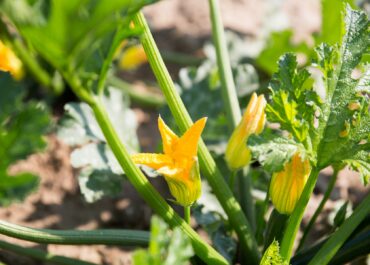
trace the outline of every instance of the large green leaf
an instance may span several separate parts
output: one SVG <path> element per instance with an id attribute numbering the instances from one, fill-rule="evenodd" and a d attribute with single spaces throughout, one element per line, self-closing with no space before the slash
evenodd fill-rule
<path id="1" fill-rule="evenodd" d="M 62 1 L 56 0 L 3 0 L 0 5 L 0 10 L 10 18 L 26 41 L 35 50 L 48 62 L 60 71 L 67 80 L 75 85 L 81 85 L 86 89 L 96 89 L 98 77 L 106 75 L 114 52 L 124 38 L 133 34 L 138 34 L 137 30 L 130 29 L 129 25 L 134 14 L 143 6 L 154 2 L 154 0 L 115 0 L 111 1 L 79 0 L 66 0 Z"/>
<path id="2" fill-rule="evenodd" d="M 16 83 L 7 73 L 0 73 L 0 167 L 0 204 L 8 204 L 14 201 L 18 201 L 22 200 L 31 192 L 37 188 L 38 184 L 38 178 L 32 174 L 26 173 L 20 173 L 12 177 L 8 173 L 9 166 L 15 163 L 19 160 L 24 159 L 35 152 L 43 150 L 46 146 L 46 142 L 43 136 L 47 131 L 51 122 L 50 115 L 46 108 L 42 103 L 33 101 L 25 102 L 25 89 L 20 83 Z"/>
<path id="3" fill-rule="evenodd" d="M 316 49 L 316 58 L 312 67 L 316 67 L 321 72 L 322 80 L 322 87 L 318 83 L 313 84 L 307 71 L 299 69 L 295 58 L 291 53 L 282 57 L 279 62 L 279 70 L 273 77 L 270 87 L 272 94 L 271 103 L 266 107 L 267 119 L 271 122 L 279 123 L 280 127 L 289 140 L 290 144 L 282 142 L 282 138 L 266 137 L 266 132 L 260 137 L 252 136 L 249 142 L 254 156 L 272 171 L 278 170 L 294 152 L 301 150 L 300 153 L 305 153 L 316 166 L 320 169 L 330 165 L 337 165 L 348 164 L 352 168 L 359 171 L 366 184 L 369 178 L 370 122 L 369 108 L 370 104 L 369 96 L 370 78 L 369 65 L 360 64 L 363 55 L 368 49 L 370 43 L 369 20 L 363 12 L 353 10 L 347 6 L 345 20 L 345 33 L 340 47 L 323 44 Z M 352 78 L 354 72 L 363 74 L 357 79 Z"/>
<path id="4" fill-rule="evenodd" d="M 59 122 L 57 134 L 62 140 L 73 147 L 77 147 L 71 154 L 71 162 L 73 167 L 81 170 L 78 178 L 81 191 L 87 202 L 93 202 L 100 199 L 105 195 L 113 196 L 117 195 L 121 190 L 124 172 L 107 144 L 98 124 L 90 107 L 84 103 L 68 103 L 65 107 L 65 114 Z M 106 107 L 109 116 L 119 136 L 129 151 L 133 153 L 138 151 L 139 145 L 136 132 L 137 126 L 137 122 L 135 114 L 129 107 L 129 98 L 119 90 L 112 88 L 108 90 L 109 94 L 103 98 L 103 103 Z M 144 172 L 149 174 L 152 172 L 143 167 Z"/>
<path id="5" fill-rule="evenodd" d="M 318 165 L 322 168 L 332 163 L 339 163 L 347 159 L 352 159 L 356 154 L 362 150 L 368 152 L 370 148 L 369 138 L 370 132 L 369 99 L 368 97 L 370 72 L 368 70 L 364 72 L 362 77 L 358 80 L 352 79 L 352 74 L 356 66 L 360 63 L 362 55 L 368 48 L 370 44 L 369 21 L 366 15 L 362 12 L 358 11 L 354 11 L 347 7 L 347 14 L 345 19 L 346 25 L 346 33 L 343 38 L 341 48 L 331 48 L 326 45 L 321 45 L 317 51 L 318 55 L 317 64 L 319 68 L 323 73 L 326 92 L 324 102 L 316 131 L 320 136 L 314 144 L 317 146 L 318 160 Z"/>
<path id="6" fill-rule="evenodd" d="M 314 132 L 312 124 L 314 119 L 314 114 L 320 102 L 318 95 L 313 90 L 312 81 L 307 70 L 297 70 L 297 64 L 296 57 L 292 54 L 288 53 L 279 60 L 279 71 L 274 75 L 269 87 L 272 93 L 272 102 L 267 105 L 266 109 L 267 119 L 271 122 L 276 122 L 280 124 L 282 129 L 289 131 L 294 136 L 297 141 L 302 142 L 309 141 L 311 140 L 306 138 L 309 137 L 309 131 Z"/>
<path id="7" fill-rule="evenodd" d="M 299 152 L 302 157 L 306 156 L 306 151 L 303 145 L 291 139 L 286 138 L 278 135 L 272 134 L 264 133 L 258 136 L 252 135 L 248 140 L 248 145 L 251 150 L 253 155 L 263 166 L 267 171 L 272 172 L 277 172 L 282 170 L 286 162 L 288 162 L 295 153 Z"/>

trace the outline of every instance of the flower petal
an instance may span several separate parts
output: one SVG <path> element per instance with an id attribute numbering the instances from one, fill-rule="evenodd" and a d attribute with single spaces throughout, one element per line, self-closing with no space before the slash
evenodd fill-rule
<path id="1" fill-rule="evenodd" d="M 157 172 L 164 176 L 169 178 L 180 179 L 179 174 L 182 173 L 183 170 L 181 168 L 169 166 L 165 166 L 157 170 Z"/>
<path id="2" fill-rule="evenodd" d="M 197 152 L 198 142 L 200 138 L 202 132 L 205 126 L 207 119 L 205 116 L 204 118 L 200 119 L 191 126 L 179 140 L 177 145 L 176 148 L 174 156 L 193 157 L 197 155 Z"/>
<path id="3" fill-rule="evenodd" d="M 158 122 L 158 126 L 161 136 L 163 144 L 163 150 L 165 154 L 169 154 L 173 152 L 173 148 L 177 143 L 179 139 L 179 137 L 168 127 L 160 116 L 159 115 Z"/>
<path id="4" fill-rule="evenodd" d="M 148 166 L 154 169 L 158 169 L 168 165 L 172 164 L 172 160 L 169 156 L 161 154 L 143 153 L 138 154 L 130 155 L 135 164 L 140 164 Z"/>

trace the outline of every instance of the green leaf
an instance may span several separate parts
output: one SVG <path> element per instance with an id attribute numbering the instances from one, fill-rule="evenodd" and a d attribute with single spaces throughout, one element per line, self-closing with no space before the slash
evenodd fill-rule
<path id="1" fill-rule="evenodd" d="M 341 226 L 345 220 L 345 219 L 349 217 L 349 214 L 347 214 L 348 201 L 346 201 L 339 209 L 336 214 L 334 218 L 334 228 L 337 228 Z"/>
<path id="2" fill-rule="evenodd" d="M 284 137 L 264 132 L 260 136 L 253 135 L 249 137 L 248 142 L 248 146 L 252 152 L 253 157 L 257 159 L 267 171 L 272 172 L 277 172 L 281 171 L 284 167 L 285 163 L 288 162 L 295 153 L 299 152 L 302 157 L 306 156 L 306 152 L 303 145 L 300 144 L 291 139 L 288 139 Z"/>
<path id="3" fill-rule="evenodd" d="M 317 41 L 324 42 L 331 45 L 339 44 L 343 35 L 345 31 L 344 19 L 345 3 L 349 3 L 353 8 L 355 5 L 353 0 L 321 0 L 321 9 L 322 19 L 321 34 Z"/>
<path id="4" fill-rule="evenodd" d="M 351 169 L 360 173 L 360 177 L 362 178 L 364 185 L 367 185 L 370 181 L 370 156 L 368 151 L 359 151 L 353 159 L 348 159 L 344 160 L 344 163 L 350 167 Z"/>
<path id="5" fill-rule="evenodd" d="M 207 233 L 211 239 L 215 249 L 231 263 L 234 259 L 236 253 L 237 245 L 236 240 L 232 237 L 232 233 L 225 221 L 226 215 L 219 203 L 215 197 L 215 195 L 211 193 L 211 190 L 207 182 L 203 181 L 202 184 L 202 194 L 201 198 L 197 201 L 197 205 L 193 209 L 193 215 L 197 222 Z"/>
<path id="6" fill-rule="evenodd" d="M 83 145 L 89 142 L 105 142 L 105 138 L 102 133 L 99 127 L 91 109 L 86 103 L 69 103 L 65 105 L 65 114 L 62 118 L 59 123 L 57 134 L 63 141 L 72 146 Z M 109 116 L 118 134 L 123 142 L 127 145 L 128 149 L 132 152 L 137 150 L 139 146 L 136 132 L 137 126 L 137 122 L 135 114 L 129 107 L 129 97 L 117 89 L 109 89 L 108 95 L 103 98 L 103 102 L 106 107 Z"/>
<path id="7" fill-rule="evenodd" d="M 320 136 L 314 144 L 317 146 L 318 160 L 318 167 L 323 168 L 330 164 L 339 163 L 347 159 L 352 159 L 360 151 L 368 151 L 370 147 L 369 139 L 370 131 L 369 99 L 366 95 L 369 91 L 369 76 L 368 65 L 363 75 L 359 80 L 352 79 L 352 73 L 361 60 L 362 55 L 367 49 L 370 43 L 369 32 L 369 22 L 367 17 L 363 12 L 351 10 L 348 6 L 345 20 L 346 24 L 346 33 L 343 38 L 341 48 L 330 48 L 326 45 L 321 45 L 317 51 L 318 55 L 316 64 L 323 73 L 326 90 L 326 94 L 321 110 L 321 114 L 318 120 L 317 134 Z"/>
<path id="8" fill-rule="evenodd" d="M 165 261 L 164 261 L 163 265 L 187 265 L 189 260 L 194 254 L 193 248 L 192 248 L 190 239 L 179 229 L 175 228 L 172 234 L 168 249 L 168 254 Z"/>
<path id="9" fill-rule="evenodd" d="M 189 264 L 189 260 L 194 254 L 190 239 L 183 233 L 181 229 L 176 228 L 171 232 L 167 224 L 156 216 L 153 216 L 151 222 L 151 233 L 149 246 L 149 250 L 138 250 L 133 253 L 133 265 L 184 265 Z"/>
<path id="10" fill-rule="evenodd" d="M 272 102 L 267 105 L 266 109 L 267 119 L 271 122 L 276 122 L 280 124 L 281 128 L 289 132 L 300 142 L 310 142 L 309 132 L 314 132 L 313 125 L 314 113 L 320 103 L 320 99 L 313 89 L 312 85 L 312 81 L 307 70 L 297 70 L 297 61 L 295 55 L 291 54 L 285 54 L 279 61 L 279 69 L 277 73 L 273 75 L 273 78 L 269 86 L 272 93 Z"/>
<path id="11" fill-rule="evenodd" d="M 0 172 L 0 205 L 6 206 L 13 202 L 20 202 L 24 200 L 29 194 L 37 190 L 39 183 L 38 177 L 33 175 L 29 173 L 22 173 L 12 176 L 8 176 L 6 172 Z"/>
<path id="12" fill-rule="evenodd" d="M 68 103 L 65 107 L 65 114 L 60 120 L 57 133 L 58 137 L 71 146 L 76 147 L 71 154 L 71 162 L 73 167 L 81 170 L 78 178 L 81 191 L 87 202 L 94 202 L 100 199 L 104 196 L 116 196 L 121 192 L 122 182 L 124 179 L 124 173 L 113 153 L 107 144 L 105 139 L 89 106 L 84 103 Z M 121 139 L 128 148 L 130 152 L 136 152 L 139 148 L 138 138 L 136 134 L 137 124 L 135 113 L 129 107 L 128 97 L 119 90 L 112 88 L 108 90 L 109 94 L 103 100 L 110 118 Z M 150 170 L 143 168 L 144 173 L 152 177 L 156 175 Z"/>
<path id="13" fill-rule="evenodd" d="M 122 176 L 117 174 L 112 173 L 112 171 L 108 170 L 98 170 L 90 168 L 83 168 L 78 177 L 78 181 L 81 192 L 84 196 L 85 200 L 89 203 L 95 202 L 106 196 L 110 196 L 112 197 L 118 195 L 122 192 Z"/>
<path id="14" fill-rule="evenodd" d="M 278 241 L 274 240 L 272 243 L 265 252 L 260 263 L 260 265 L 289 265 L 289 263 L 282 258 L 280 254 L 280 250 Z"/>
<path id="15" fill-rule="evenodd" d="M 104 78 L 112 60 L 114 51 L 123 39 L 131 35 L 137 35 L 139 31 L 130 29 L 129 25 L 134 14 L 143 6 L 154 2 L 154 0 L 141 0 L 133 1 L 127 0 L 103 1 L 70 0 L 60 1 L 52 1 L 40 0 L 36 1 L 24 0 L 3 0 L 0 6 L 1 11 L 10 18 L 29 45 L 41 55 L 47 62 L 60 71 L 69 82 L 82 82 L 83 89 L 96 90 L 99 75 Z M 78 75 L 78 81 L 75 80 Z"/>
<path id="16" fill-rule="evenodd" d="M 48 130 L 51 122 L 50 115 L 43 103 L 32 101 L 25 102 L 25 89 L 20 83 L 16 83 L 7 73 L 0 73 L 0 167 L 0 204 L 6 205 L 14 201 L 22 201 L 28 194 L 36 189 L 38 185 L 38 178 L 32 174 L 26 173 L 20 173 L 14 176 L 9 176 L 8 172 L 8 168 L 19 160 L 24 159 L 35 152 L 43 150 L 46 146 L 46 142 L 43 136 Z"/>

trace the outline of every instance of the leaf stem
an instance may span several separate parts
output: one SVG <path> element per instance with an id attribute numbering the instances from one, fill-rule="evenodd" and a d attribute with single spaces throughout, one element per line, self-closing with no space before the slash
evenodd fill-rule
<path id="1" fill-rule="evenodd" d="M 18 245 L 12 244 L 2 240 L 0 240 L 0 249 L 1 249 L 13 252 L 17 254 L 30 257 L 38 260 L 43 261 L 54 264 L 63 265 L 97 265 L 94 263 L 92 263 L 71 258 L 63 256 L 55 255 L 52 254 L 38 249 L 22 247 Z"/>
<path id="2" fill-rule="evenodd" d="M 0 234 L 6 235 L 15 238 L 37 243 L 52 244 L 75 245 L 94 245 L 99 244 L 110 245 L 133 246 L 147 246 L 149 239 L 149 233 L 145 231 L 133 230 L 120 230 L 116 229 L 108 230 L 63 230 L 41 229 L 36 229 L 18 225 L 9 223 L 4 221 L 0 221 Z"/>
<path id="3" fill-rule="evenodd" d="M 351 216 L 347 219 L 344 222 L 339 228 L 330 238 L 313 258 L 308 265 L 320 264 L 325 265 L 330 261 L 352 233 L 361 222 L 370 212 L 370 193 L 366 197 L 355 210 Z"/>
<path id="4" fill-rule="evenodd" d="M 260 255 L 251 227 L 242 210 L 239 204 L 228 187 L 221 173 L 217 167 L 213 159 L 204 142 L 200 140 L 198 152 L 201 170 L 208 181 L 212 189 L 226 213 L 239 238 L 242 247 L 250 257 L 250 264 L 258 264 Z M 150 64 L 164 95 L 168 105 L 181 131 L 185 132 L 193 123 L 190 116 L 185 107 L 177 91 L 156 45 L 150 30 L 142 13 L 138 13 L 134 18 L 134 23 L 138 26 L 143 28 L 143 33 L 141 36 L 141 41 L 148 58 Z"/>
<path id="5" fill-rule="evenodd" d="M 99 98 L 95 98 L 95 103 L 91 105 L 98 123 L 108 143 L 130 182 L 144 199 L 158 215 L 162 217 L 171 227 L 180 227 L 192 242 L 193 247 L 197 255 L 204 261 L 209 264 L 227 264 L 227 261 L 215 250 L 201 239 L 199 235 L 181 218 L 180 218 L 150 183 L 137 166 L 133 162 L 127 150 L 120 140 L 108 116 L 104 107 Z"/>
<path id="6" fill-rule="evenodd" d="M 339 171 L 337 168 L 334 168 L 334 171 L 327 188 L 323 197 L 320 203 L 315 212 L 304 231 L 304 233 L 298 247 L 297 251 L 298 251 L 303 247 L 304 243 L 307 238 L 309 232 L 315 223 L 315 222 L 317 218 L 321 212 L 325 204 L 329 198 L 332 191 L 335 185 Z"/>
<path id="7" fill-rule="evenodd" d="M 184 206 L 184 219 L 186 223 L 190 225 L 191 215 L 191 206 Z"/>
<path id="8" fill-rule="evenodd" d="M 238 171 L 234 170 L 235 171 L 231 171 L 230 176 L 228 182 L 230 190 L 232 191 L 234 190 L 235 182 L 235 181 L 237 174 Z"/>
<path id="9" fill-rule="evenodd" d="M 227 43 L 225 37 L 218 0 L 209 0 L 210 16 L 211 16 L 212 32 L 214 43 L 216 51 L 217 63 L 221 81 L 222 87 L 223 98 L 226 106 L 226 112 L 231 125 L 233 125 L 229 127 L 233 130 L 237 126 L 241 119 L 241 114 L 238 100 L 234 82 L 230 62 L 229 56 L 227 48 Z"/>
<path id="10" fill-rule="evenodd" d="M 165 100 L 164 100 L 163 96 L 155 94 L 150 92 L 146 93 L 144 93 L 140 91 L 136 91 L 132 85 L 116 77 L 113 76 L 108 79 L 108 84 L 118 88 L 127 93 L 132 101 L 141 105 L 148 107 L 158 108 L 166 104 Z"/>
<path id="11" fill-rule="evenodd" d="M 256 222 L 255 207 L 252 194 L 252 185 L 250 168 L 251 167 L 248 166 L 244 167 L 241 173 L 242 173 L 238 178 L 239 184 L 238 182 L 239 190 L 239 202 L 241 206 L 241 207 L 246 215 L 249 222 L 254 233 L 255 235 L 256 229 Z"/>
<path id="12" fill-rule="evenodd" d="M 303 191 L 292 214 L 289 219 L 287 227 L 284 233 L 284 236 L 281 245 L 281 254 L 283 258 L 289 262 L 290 258 L 292 254 L 294 242 L 306 207 L 308 203 L 310 197 L 315 186 L 320 170 L 316 168 L 313 168 Z"/>

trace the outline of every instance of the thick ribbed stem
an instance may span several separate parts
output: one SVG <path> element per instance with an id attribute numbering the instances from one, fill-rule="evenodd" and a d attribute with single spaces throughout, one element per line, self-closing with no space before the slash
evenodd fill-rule
<path id="1" fill-rule="evenodd" d="M 307 182 L 303 191 L 292 214 L 289 219 L 287 227 L 284 233 L 284 236 L 281 245 L 281 254 L 283 258 L 289 262 L 292 254 L 294 242 L 305 210 L 316 183 L 318 177 L 319 171 L 316 167 L 311 172 Z"/>
<path id="2" fill-rule="evenodd" d="M 63 230 L 41 229 L 36 229 L 9 223 L 4 221 L 0 221 L 0 234 L 36 243 L 72 245 L 94 245 L 99 244 L 110 245 L 133 246 L 147 246 L 149 239 L 149 233 L 145 231 L 133 230 L 104 229 L 100 230 Z"/>
<path id="3" fill-rule="evenodd" d="M 95 103 L 91 105 L 98 123 L 109 145 L 129 180 L 138 192 L 157 214 L 161 217 L 172 227 L 180 227 L 185 234 L 190 238 L 193 247 L 197 255 L 204 261 L 209 264 L 227 264 L 227 261 L 216 251 L 210 246 L 202 240 L 198 234 L 181 218 L 173 210 L 154 188 L 140 170 L 133 162 L 125 147 L 120 140 L 99 98 L 95 98 Z"/>
<path id="4" fill-rule="evenodd" d="M 304 243 L 307 238 L 309 232 L 315 223 L 316 220 L 319 215 L 324 207 L 325 204 L 329 198 L 332 191 L 335 185 L 337 178 L 339 170 L 335 168 L 332 176 L 329 183 L 324 195 L 319 205 L 304 231 L 304 233 L 298 247 L 297 251 L 298 251 L 303 247 Z"/>
<path id="5" fill-rule="evenodd" d="M 0 249 L 2 249 L 13 252 L 17 254 L 30 257 L 38 260 L 47 262 L 48 263 L 62 265 L 97 265 L 94 263 L 92 263 L 62 256 L 56 255 L 43 251 L 39 249 L 29 248 L 23 247 L 0 240 Z"/>
<path id="6" fill-rule="evenodd" d="M 330 238 L 323 246 L 310 262 L 308 265 L 313 265 L 317 264 L 324 265 L 328 264 L 329 262 L 334 256 L 341 247 L 356 228 L 362 221 L 370 212 L 370 195 L 368 195 L 355 210 L 351 216 L 347 219 L 344 222 L 339 228 Z"/>
<path id="7" fill-rule="evenodd" d="M 239 238 L 242 247 L 248 255 L 250 259 L 250 264 L 258 264 L 259 260 L 259 252 L 257 246 L 251 227 L 241 209 L 239 204 L 228 187 L 222 175 L 218 169 L 210 153 L 202 140 L 199 142 L 199 159 L 201 170 L 208 181 L 212 189 L 225 211 Z M 181 131 L 185 132 L 193 123 L 178 93 L 160 54 L 152 35 L 143 15 L 139 12 L 134 18 L 134 23 L 138 26 L 143 28 L 143 32 L 141 36 L 141 42 L 147 55 L 150 64 L 164 95 L 168 105 Z"/>

